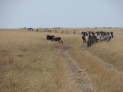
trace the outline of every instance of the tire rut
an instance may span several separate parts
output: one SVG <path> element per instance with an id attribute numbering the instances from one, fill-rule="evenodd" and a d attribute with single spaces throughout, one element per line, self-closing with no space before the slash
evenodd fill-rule
<path id="1" fill-rule="evenodd" d="M 94 92 L 94 88 L 93 90 L 91 79 L 90 81 L 88 74 L 87 73 L 84 69 L 81 69 L 74 59 L 70 56 L 69 52 L 67 50 L 65 51 L 61 51 L 62 53 L 62 55 L 64 59 L 64 64 L 66 65 L 66 69 L 67 73 L 69 73 L 67 77 L 70 77 L 68 79 L 70 83 L 69 83 L 72 87 L 72 91 L 70 92 Z"/>

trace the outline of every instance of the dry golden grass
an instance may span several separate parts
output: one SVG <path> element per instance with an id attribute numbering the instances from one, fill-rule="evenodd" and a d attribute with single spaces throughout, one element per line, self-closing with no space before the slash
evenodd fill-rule
<path id="1" fill-rule="evenodd" d="M 1 31 L 0 34 L 0 77 L 0 92 L 57 92 L 57 84 L 58 62 L 57 62 L 59 58 L 57 56 L 57 51 L 56 49 L 52 49 L 52 47 L 48 46 L 48 44 L 45 40 L 45 36 L 39 33 L 37 35 L 37 33 L 13 31 Z"/>
<path id="2" fill-rule="evenodd" d="M 92 47 L 88 49 L 83 44 L 79 44 L 81 43 L 80 39 L 77 35 L 73 37 L 73 36 L 66 38 L 68 44 L 66 45 L 72 47 L 70 50 L 72 58 L 73 57 L 75 58 L 78 63 L 80 67 L 86 69 L 86 71 L 91 79 L 93 83 L 93 86 L 95 90 L 94 92 L 122 92 L 123 90 L 123 71 L 122 73 L 123 67 L 123 62 L 122 64 L 123 58 L 123 44 L 122 42 L 123 38 L 122 33 L 121 31 L 119 35 L 118 32 L 115 32 L 115 39 L 110 42 L 101 42 L 96 44 Z M 74 39 L 74 43 L 73 41 Z M 81 48 L 83 49 L 80 49 Z"/>
<path id="3" fill-rule="evenodd" d="M 85 71 L 89 76 L 92 82 L 94 90 L 94 92 L 123 92 L 123 58 L 123 44 L 122 42 L 123 38 L 121 30 L 123 29 L 118 30 L 118 31 L 114 29 L 115 31 L 115 39 L 114 39 L 110 42 L 101 42 L 96 44 L 92 47 L 88 49 L 82 44 L 81 36 L 79 35 L 64 34 L 56 33 L 31 32 L 22 30 L 0 30 L 0 92 L 75 92 L 73 85 L 69 86 L 67 85 L 71 84 L 69 79 L 68 79 L 70 71 L 67 71 L 67 67 L 63 61 L 65 61 L 65 57 L 61 54 L 64 54 L 60 51 L 69 51 L 70 56 L 74 59 L 81 69 L 84 69 Z M 54 42 L 46 41 L 45 36 L 46 38 L 46 34 L 54 34 L 62 37 L 64 41 L 64 45 L 63 47 L 58 44 Z"/>

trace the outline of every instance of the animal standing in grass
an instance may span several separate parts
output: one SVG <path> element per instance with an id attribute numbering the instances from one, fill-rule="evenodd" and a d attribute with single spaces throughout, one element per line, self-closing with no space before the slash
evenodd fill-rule
<path id="1" fill-rule="evenodd" d="M 34 29 L 32 28 L 27 28 L 28 31 L 34 31 Z"/>
<path id="2" fill-rule="evenodd" d="M 63 41 L 61 37 L 59 37 L 52 35 L 47 35 L 46 39 L 51 41 L 55 41 L 63 45 Z"/>
<path id="3" fill-rule="evenodd" d="M 84 44 L 87 44 L 87 47 L 91 47 L 94 43 L 96 43 L 100 41 L 111 41 L 109 40 L 113 39 L 114 35 L 113 37 L 113 32 L 105 32 L 101 31 L 95 32 L 87 31 L 89 32 L 84 32 L 80 33 L 82 34 L 82 39 Z"/>

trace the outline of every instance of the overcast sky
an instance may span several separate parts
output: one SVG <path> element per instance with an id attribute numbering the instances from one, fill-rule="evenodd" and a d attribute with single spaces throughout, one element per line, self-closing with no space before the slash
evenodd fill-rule
<path id="1" fill-rule="evenodd" d="M 123 0 L 0 0 L 0 28 L 8 28 L 27 27 L 123 27 Z"/>

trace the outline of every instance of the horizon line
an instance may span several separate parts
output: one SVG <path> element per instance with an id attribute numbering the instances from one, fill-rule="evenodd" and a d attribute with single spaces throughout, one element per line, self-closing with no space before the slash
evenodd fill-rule
<path id="1" fill-rule="evenodd" d="M 25 26 L 21 27 L 0 27 L 0 29 L 11 29 L 24 28 L 123 28 L 123 27 L 117 27 L 113 26 L 115 27 L 109 26 L 103 26 L 91 27 L 62 27 L 58 26 L 54 27 L 36 27 L 28 26 Z"/>

